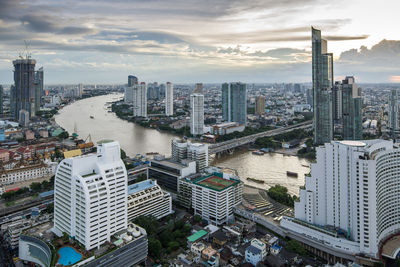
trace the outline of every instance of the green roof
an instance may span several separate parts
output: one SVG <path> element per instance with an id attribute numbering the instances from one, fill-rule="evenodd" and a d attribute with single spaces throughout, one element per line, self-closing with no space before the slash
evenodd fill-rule
<path id="1" fill-rule="evenodd" d="M 187 238 L 188 241 L 192 243 L 202 238 L 208 234 L 208 232 L 204 230 L 200 230 L 198 231 L 192 235 L 188 237 Z"/>
<path id="2" fill-rule="evenodd" d="M 192 182 L 197 185 L 198 185 L 217 191 L 221 191 L 226 189 L 239 183 L 240 183 L 240 180 L 234 179 L 233 178 L 227 179 L 223 178 L 223 174 L 221 173 L 213 173 L 213 174 L 190 181 Z"/>

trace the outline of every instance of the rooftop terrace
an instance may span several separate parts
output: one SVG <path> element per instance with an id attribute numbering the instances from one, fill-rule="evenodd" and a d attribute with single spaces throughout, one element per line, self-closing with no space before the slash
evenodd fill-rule
<path id="1" fill-rule="evenodd" d="M 228 179 L 223 179 L 222 174 L 216 173 L 214 173 L 214 174 L 199 178 L 194 180 L 193 183 L 213 190 L 220 191 L 224 190 L 230 187 L 239 183 L 240 183 L 240 181 L 235 179 L 230 178 Z"/>

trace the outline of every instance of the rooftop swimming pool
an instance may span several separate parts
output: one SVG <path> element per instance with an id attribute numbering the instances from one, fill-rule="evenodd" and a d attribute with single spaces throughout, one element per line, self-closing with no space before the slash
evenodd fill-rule
<path id="1" fill-rule="evenodd" d="M 82 256 L 81 254 L 77 252 L 74 248 L 66 246 L 59 249 L 58 254 L 59 252 L 60 257 L 58 261 L 58 264 L 63 264 L 61 265 L 68 266 L 74 264 L 79 261 L 81 260 Z"/>

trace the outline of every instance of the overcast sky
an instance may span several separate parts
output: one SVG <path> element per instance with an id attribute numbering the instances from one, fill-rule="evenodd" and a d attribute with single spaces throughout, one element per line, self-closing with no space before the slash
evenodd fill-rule
<path id="1" fill-rule="evenodd" d="M 45 71 L 45 83 L 126 83 L 128 74 L 134 74 L 142 81 L 152 81 L 181 83 L 237 81 L 250 82 L 311 82 L 311 50 L 310 29 L 311 25 L 321 29 L 324 37 L 329 40 L 327 49 L 334 53 L 335 61 L 334 73 L 337 80 L 346 75 L 354 75 L 359 82 L 400 82 L 400 31 L 399 0 L 337 0 L 333 1 L 307 0 L 151 0 L 96 0 L 74 1 L 48 0 L 0 0 L 0 84 L 13 83 L 12 60 L 24 51 L 24 40 L 28 41 L 32 58 L 36 59 L 38 67 L 43 66 Z"/>

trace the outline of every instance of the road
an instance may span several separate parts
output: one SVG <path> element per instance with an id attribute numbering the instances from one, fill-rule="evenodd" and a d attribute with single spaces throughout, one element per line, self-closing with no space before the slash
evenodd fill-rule
<path id="1" fill-rule="evenodd" d="M 209 154 L 214 154 L 238 147 L 247 144 L 251 143 L 255 141 L 259 138 L 273 136 L 289 132 L 298 129 L 308 129 L 312 128 L 312 120 L 306 121 L 298 124 L 280 128 L 251 135 L 222 142 L 210 145 L 209 147 Z"/>

